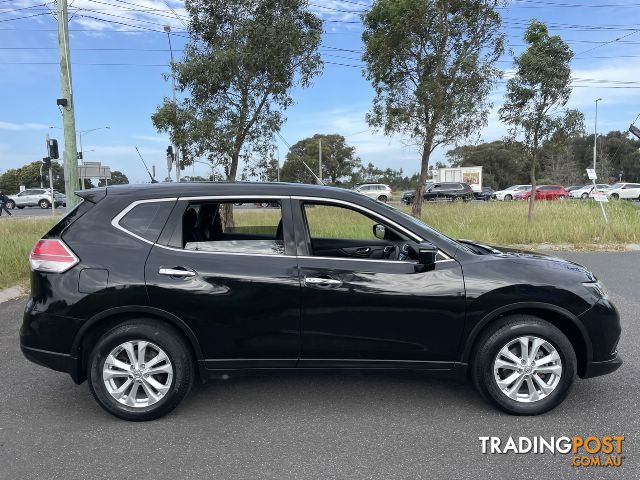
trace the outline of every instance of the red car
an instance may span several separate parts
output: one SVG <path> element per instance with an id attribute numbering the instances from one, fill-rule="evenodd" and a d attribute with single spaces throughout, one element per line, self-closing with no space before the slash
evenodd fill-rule
<path id="1" fill-rule="evenodd" d="M 544 185 L 536 188 L 536 192 L 535 197 L 536 200 L 552 200 L 559 199 L 563 200 L 569 198 L 569 193 L 563 186 L 559 185 Z M 513 199 L 524 200 L 528 200 L 531 194 L 531 191 L 527 191 L 525 192 L 521 192 L 515 195 Z"/>

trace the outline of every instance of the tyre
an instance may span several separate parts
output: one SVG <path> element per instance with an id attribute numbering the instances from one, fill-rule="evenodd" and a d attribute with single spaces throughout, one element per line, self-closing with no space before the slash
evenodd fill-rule
<path id="1" fill-rule="evenodd" d="M 380 195 L 378 198 L 379 201 L 383 202 L 387 202 L 387 196 L 383 195 Z"/>
<path id="2" fill-rule="evenodd" d="M 557 198 L 560 200 L 565 200 L 568 198 L 564 195 L 561 195 Z"/>
<path id="3" fill-rule="evenodd" d="M 618 200 L 620 198 L 619 194 L 615 193 L 614 192 L 611 196 L 612 199 Z"/>
<path id="4" fill-rule="evenodd" d="M 505 195 L 504 200 L 507 201 L 511 201 L 513 198 L 514 197 L 510 194 L 506 194 L 508 195 Z"/>
<path id="5" fill-rule="evenodd" d="M 180 334 L 171 327 L 149 319 L 139 319 L 128 321 L 117 326 L 103 335 L 98 341 L 90 354 L 88 364 L 88 381 L 91 392 L 100 406 L 110 413 L 122 419 L 134 421 L 146 421 L 156 419 L 172 411 L 188 393 L 194 381 L 195 370 L 190 348 Z"/>
<path id="6" fill-rule="evenodd" d="M 589 195 L 588 193 L 582 193 L 581 195 L 581 199 L 585 200 L 586 199 L 590 196 Z"/>
<path id="7" fill-rule="evenodd" d="M 39 207 L 42 209 L 46 209 L 50 208 L 51 204 L 48 200 L 45 199 L 41 199 L 38 203 Z"/>
<path id="8" fill-rule="evenodd" d="M 14 201 L 10 200 L 9 199 L 6 203 L 6 207 L 11 210 L 13 210 L 15 207 L 16 206 Z"/>
<path id="9" fill-rule="evenodd" d="M 486 399 L 505 412 L 516 415 L 536 415 L 544 413 L 558 406 L 567 396 L 575 378 L 576 370 L 576 356 L 571 343 L 565 335 L 554 325 L 537 317 L 529 315 L 513 315 L 503 319 L 483 332 L 477 342 L 472 359 L 471 375 L 476 388 Z"/>
<path id="10" fill-rule="evenodd" d="M 20 210 L 26 208 L 23 206 L 17 206 L 18 210 L 19 208 Z"/>

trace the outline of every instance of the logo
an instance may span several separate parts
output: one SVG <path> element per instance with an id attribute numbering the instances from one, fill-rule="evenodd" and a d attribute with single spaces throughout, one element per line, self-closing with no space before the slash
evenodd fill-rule
<path id="1" fill-rule="evenodd" d="M 522 436 L 514 438 L 510 436 L 504 443 L 500 437 L 490 436 L 480 436 L 479 440 L 481 445 L 481 453 L 486 454 L 557 454 L 571 456 L 570 464 L 574 467 L 609 467 L 616 468 L 621 466 L 624 460 L 623 449 L 624 436 L 576 436 L 544 437 L 540 436 L 530 437 Z"/>

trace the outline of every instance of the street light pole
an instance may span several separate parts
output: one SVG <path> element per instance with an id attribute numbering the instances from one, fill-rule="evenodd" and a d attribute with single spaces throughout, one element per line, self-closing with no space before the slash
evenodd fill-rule
<path id="1" fill-rule="evenodd" d="M 164 25 L 164 30 L 167 34 L 169 44 L 170 54 L 171 71 L 172 87 L 172 92 L 174 107 L 177 111 L 176 86 L 174 69 L 173 68 L 174 60 L 171 39 L 170 35 L 171 31 L 171 27 L 168 25 Z M 180 180 L 180 170 L 179 153 L 177 145 L 174 144 L 174 158 L 176 169 L 176 181 L 179 182 Z"/>
<path id="2" fill-rule="evenodd" d="M 595 171 L 596 167 L 596 155 L 597 149 L 596 151 L 597 141 L 597 129 L 598 107 L 598 102 L 603 100 L 601 99 L 603 98 L 599 98 L 595 100 L 595 118 L 594 137 L 593 158 L 593 168 Z"/>
<path id="3" fill-rule="evenodd" d="M 596 171 L 597 135 L 597 122 L 598 106 L 598 102 L 602 100 L 602 98 L 595 99 L 595 114 L 594 137 L 593 160 L 593 168 L 594 172 Z M 607 215 L 606 214 L 603 203 L 602 201 L 598 201 L 606 224 L 607 225 L 609 224 Z M 596 180 L 593 178 L 593 191 L 597 192 Z"/>

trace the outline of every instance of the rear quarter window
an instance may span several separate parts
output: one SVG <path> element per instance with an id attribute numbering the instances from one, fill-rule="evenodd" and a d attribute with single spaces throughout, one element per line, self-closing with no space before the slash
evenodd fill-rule
<path id="1" fill-rule="evenodd" d="M 151 202 L 138 204 L 132 208 L 119 220 L 118 225 L 126 231 L 151 242 L 156 242 L 162 230 L 175 203 L 176 202 Z"/>

